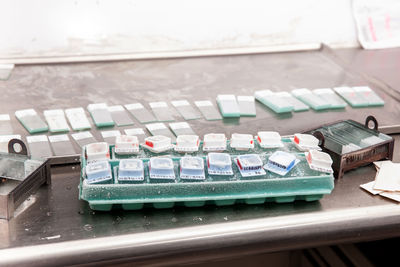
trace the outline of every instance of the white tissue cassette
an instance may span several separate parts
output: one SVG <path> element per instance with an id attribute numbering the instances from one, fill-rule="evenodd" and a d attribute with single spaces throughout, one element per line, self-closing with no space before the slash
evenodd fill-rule
<path id="1" fill-rule="evenodd" d="M 120 135 L 121 136 L 116 136 L 115 147 L 115 153 L 118 154 L 127 154 L 125 155 L 133 154 L 137 154 L 139 151 L 139 141 L 137 137 L 136 136 Z"/>
<path id="2" fill-rule="evenodd" d="M 310 151 L 305 153 L 308 164 L 311 169 L 322 172 L 329 173 L 333 173 L 332 164 L 333 162 L 329 154 L 320 151 L 314 150 L 310 150 Z"/>
<path id="3" fill-rule="evenodd" d="M 203 151 L 222 151 L 226 150 L 227 146 L 227 139 L 225 135 L 226 134 L 219 134 L 212 133 L 204 135 L 203 146 Z"/>
<path id="4" fill-rule="evenodd" d="M 106 160 L 110 159 L 110 154 L 109 147 L 108 143 L 104 142 L 96 142 L 98 143 L 93 143 L 86 145 L 86 157 L 88 162 L 93 161 L 102 160 Z"/>
<path id="5" fill-rule="evenodd" d="M 145 138 L 145 142 L 143 145 L 143 146 L 152 152 L 157 153 L 159 153 L 167 151 L 173 148 L 173 146 L 171 142 L 171 138 L 161 135 L 154 135 L 156 136 L 152 136 Z"/>
<path id="6" fill-rule="evenodd" d="M 174 148 L 175 151 L 178 152 L 195 152 L 199 150 L 199 146 L 200 142 L 199 136 L 195 135 L 178 135 L 176 140 L 176 144 Z"/>
<path id="7" fill-rule="evenodd" d="M 279 148 L 284 146 L 281 140 L 281 137 L 279 133 L 278 132 L 270 131 L 260 131 L 257 136 L 256 138 L 261 148 Z"/>
<path id="8" fill-rule="evenodd" d="M 294 135 L 293 141 L 296 147 L 301 151 L 317 150 L 321 150 L 321 148 L 319 146 L 319 139 L 312 135 L 308 134 L 298 134 L 298 133 Z"/>
<path id="9" fill-rule="evenodd" d="M 234 133 L 231 138 L 230 143 L 231 148 L 233 148 L 237 150 L 246 150 L 253 149 L 254 147 L 254 143 L 253 136 L 249 134 L 242 134 Z"/>

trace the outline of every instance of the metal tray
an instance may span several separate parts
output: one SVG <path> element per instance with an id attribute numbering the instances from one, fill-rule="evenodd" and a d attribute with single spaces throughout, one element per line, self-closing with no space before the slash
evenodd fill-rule
<path id="1" fill-rule="evenodd" d="M 4 153 L 0 153 L 0 161 L 2 166 L 0 166 L 0 180 L 0 219 L 11 219 L 14 215 L 15 211 L 21 203 L 25 201 L 32 193 L 44 183 L 49 184 L 51 183 L 51 176 L 49 160 L 37 159 L 33 159 L 27 155 L 27 150 L 25 145 L 20 139 L 11 139 L 8 145 L 9 154 Z M 20 151 L 17 152 L 14 148 L 16 144 L 20 144 Z"/>
<path id="2" fill-rule="evenodd" d="M 333 161 L 334 177 L 341 178 L 345 172 L 361 166 L 367 165 L 372 162 L 384 159 L 392 160 L 393 156 L 394 139 L 391 137 L 378 131 L 378 123 L 374 116 L 368 116 L 364 125 L 358 122 L 351 120 L 346 120 L 324 125 L 315 129 L 304 132 L 311 133 L 321 141 L 320 145 L 323 151 L 329 153 Z M 373 123 L 372 128 L 368 127 Z"/>

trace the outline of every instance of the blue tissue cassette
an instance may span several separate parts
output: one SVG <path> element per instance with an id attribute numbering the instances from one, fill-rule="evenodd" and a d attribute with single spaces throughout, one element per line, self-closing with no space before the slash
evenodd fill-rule
<path id="1" fill-rule="evenodd" d="M 185 156 L 187 157 L 182 157 L 180 160 L 180 177 L 181 179 L 194 180 L 205 180 L 204 162 L 203 158 L 199 157 L 193 157 Z"/>
<path id="2" fill-rule="evenodd" d="M 144 166 L 142 160 L 138 159 L 123 159 L 119 161 L 118 174 L 118 180 L 121 181 L 143 181 L 144 179 Z"/>
<path id="3" fill-rule="evenodd" d="M 282 176 L 287 174 L 299 161 L 294 154 L 289 153 L 281 151 L 275 151 L 269 158 L 267 164 L 263 167 L 267 170 L 274 173 L 278 174 Z"/>
<path id="4" fill-rule="evenodd" d="M 242 177 L 260 176 L 266 174 L 265 170 L 263 168 L 263 163 L 261 159 L 258 155 L 254 154 L 246 154 L 244 155 L 239 155 L 235 160 L 236 165 L 237 165 L 239 170 Z"/>
<path id="5" fill-rule="evenodd" d="M 233 175 L 233 172 L 231 158 L 229 154 L 227 153 L 209 153 L 207 157 L 208 174 L 213 175 Z"/>
<path id="6" fill-rule="evenodd" d="M 88 184 L 92 184 L 104 182 L 112 180 L 112 176 L 111 169 L 110 165 L 108 161 L 98 161 L 87 164 L 85 169 L 86 175 L 86 181 Z"/>
<path id="7" fill-rule="evenodd" d="M 155 157 L 151 158 L 150 157 L 149 166 L 149 175 L 151 179 L 170 179 L 174 180 L 175 178 L 174 166 L 173 162 L 171 158 Z"/>

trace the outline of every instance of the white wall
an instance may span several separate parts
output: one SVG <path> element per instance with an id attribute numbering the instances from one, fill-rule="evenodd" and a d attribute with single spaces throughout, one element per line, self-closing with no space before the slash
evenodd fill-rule
<path id="1" fill-rule="evenodd" d="M 351 4 L 350 0 L 219 0 L 80 0 L 2 0 L 0 6 L 0 23 L 2 29 L 0 39 L 0 63 L 10 62 L 14 63 L 23 62 L 85 60 L 105 58 L 130 58 L 225 53 L 311 48 L 316 47 L 322 42 L 338 47 L 349 46 L 357 46 L 355 27 L 351 12 Z"/>

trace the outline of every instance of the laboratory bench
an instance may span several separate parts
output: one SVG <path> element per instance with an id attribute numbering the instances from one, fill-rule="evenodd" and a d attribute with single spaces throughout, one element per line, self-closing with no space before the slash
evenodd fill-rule
<path id="1" fill-rule="evenodd" d="M 296 201 L 292 203 L 267 203 L 260 205 L 209 206 L 194 208 L 177 207 L 169 209 L 146 209 L 135 211 L 113 210 L 109 212 L 92 211 L 86 202 L 78 199 L 80 165 L 72 162 L 65 164 L 60 161 L 53 165 L 51 184 L 42 186 L 20 206 L 11 220 L 0 220 L 0 265 L 37 265 L 112 264 L 135 263 L 155 265 L 191 264 L 235 257 L 331 245 L 383 239 L 400 236 L 400 206 L 393 201 L 364 192 L 359 186 L 374 179 L 376 172 L 372 164 L 345 173 L 343 178 L 336 180 L 333 192 L 314 202 Z M 400 57 L 400 49 L 383 50 L 367 51 L 356 48 L 336 50 L 323 46 L 321 50 L 264 54 L 106 62 L 30 65 L 16 66 L 8 80 L 0 82 L 2 97 L 1 113 L 13 114 L 17 109 L 34 108 L 41 113 L 44 109 L 84 107 L 91 103 L 127 104 L 139 101 L 143 103 L 187 99 L 192 103 L 197 100 L 210 100 L 215 103 L 216 94 L 252 95 L 255 90 L 268 89 L 275 91 L 287 91 L 297 88 L 323 88 L 350 85 L 368 85 L 386 101 L 384 107 L 364 108 L 350 108 L 320 112 L 310 111 L 278 115 L 256 102 L 257 116 L 208 121 L 202 119 L 187 121 L 198 135 L 221 132 L 229 137 L 233 132 L 255 134 L 262 130 L 272 130 L 288 135 L 318 127 L 323 124 L 346 119 L 352 119 L 363 123 L 368 114 L 375 116 L 379 123 L 379 128 L 395 137 L 394 162 L 400 162 L 399 143 L 400 105 L 398 71 L 393 58 Z M 29 135 L 13 117 L 14 132 Z M 93 127 L 91 133 L 101 141 L 99 131 Z M 386 60 L 391 67 L 382 71 L 381 66 L 386 66 Z M 145 127 L 136 121 L 134 127 Z M 120 130 L 130 127 L 114 127 Z"/>

